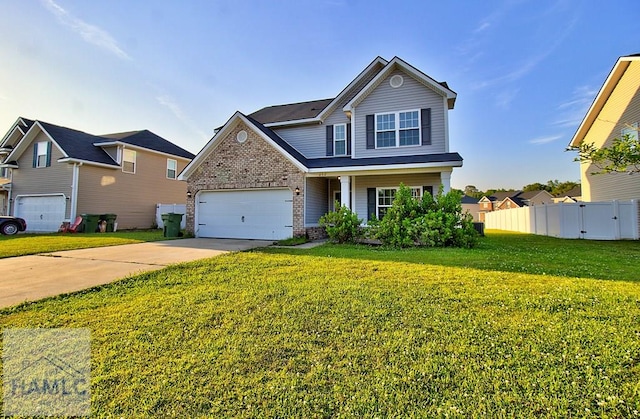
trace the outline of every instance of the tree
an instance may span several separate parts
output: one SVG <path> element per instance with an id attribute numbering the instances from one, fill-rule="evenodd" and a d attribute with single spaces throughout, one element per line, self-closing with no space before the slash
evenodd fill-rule
<path id="1" fill-rule="evenodd" d="M 547 192 L 551 191 L 551 187 L 548 186 L 548 184 L 546 185 L 537 182 L 535 183 L 529 184 L 523 187 L 523 192 L 533 191 L 546 190 Z"/>
<path id="2" fill-rule="evenodd" d="M 610 146 L 598 148 L 594 143 L 582 143 L 578 146 L 569 148 L 578 152 L 578 156 L 573 160 L 582 163 L 589 163 L 594 165 L 599 170 L 590 173 L 593 175 L 608 173 L 627 173 L 629 174 L 640 173 L 640 143 L 637 136 L 633 136 L 629 134 L 625 134 L 620 138 L 614 138 Z"/>

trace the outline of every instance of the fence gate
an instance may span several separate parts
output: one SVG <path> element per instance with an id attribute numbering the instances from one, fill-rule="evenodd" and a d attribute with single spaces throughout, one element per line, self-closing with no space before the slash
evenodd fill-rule
<path id="1" fill-rule="evenodd" d="M 614 240 L 619 238 L 618 218 L 618 214 L 616 202 L 591 202 L 589 205 L 579 204 L 580 210 L 579 212 L 581 220 L 581 225 L 580 238 L 598 240 Z"/>

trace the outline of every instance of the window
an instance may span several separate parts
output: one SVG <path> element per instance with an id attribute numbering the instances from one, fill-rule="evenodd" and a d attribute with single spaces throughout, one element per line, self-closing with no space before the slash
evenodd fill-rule
<path id="1" fill-rule="evenodd" d="M 420 145 L 420 112 L 417 110 L 413 111 L 405 111 L 396 113 L 376 114 L 375 134 L 376 140 L 376 147 L 379 148 L 403 146 L 415 146 Z"/>
<path id="2" fill-rule="evenodd" d="M 4 168 L 0 168 L 0 178 L 10 178 L 10 170 L 9 168 L 3 167 Z"/>
<path id="3" fill-rule="evenodd" d="M 334 155 L 347 155 L 347 150 L 346 137 L 347 139 L 346 130 L 346 124 L 338 124 L 334 126 Z"/>
<path id="4" fill-rule="evenodd" d="M 49 150 L 50 150 L 48 142 L 38 142 L 36 145 L 36 154 L 35 163 L 34 167 L 38 168 L 47 167 L 49 161 Z"/>
<path id="5" fill-rule="evenodd" d="M 122 171 L 128 173 L 135 173 L 136 167 L 136 151 L 127 149 L 123 149 L 123 156 Z"/>
<path id="6" fill-rule="evenodd" d="M 628 135 L 629 135 L 632 140 L 638 140 L 638 123 L 633 123 L 635 124 L 627 124 L 621 131 L 621 136 Z"/>
<path id="7" fill-rule="evenodd" d="M 177 161 L 172 159 L 167 159 L 167 178 L 172 179 L 176 179 L 177 169 Z"/>
<path id="8" fill-rule="evenodd" d="M 378 219 L 382 219 L 387 209 L 391 207 L 395 198 L 396 191 L 400 188 L 395 187 L 393 188 L 378 188 L 377 193 L 376 212 Z M 422 195 L 422 187 L 410 187 L 412 192 L 412 196 L 419 199 Z"/>

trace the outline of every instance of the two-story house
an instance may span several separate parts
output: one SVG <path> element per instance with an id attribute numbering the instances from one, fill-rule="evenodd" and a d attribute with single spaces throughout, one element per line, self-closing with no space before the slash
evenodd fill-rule
<path id="1" fill-rule="evenodd" d="M 237 112 L 223 125 L 179 177 L 188 182 L 187 229 L 199 237 L 278 239 L 307 234 L 313 238 L 322 233 L 318 226 L 319 217 L 333 209 L 335 200 L 354 210 L 365 222 L 372 217 L 381 217 L 391 205 L 400 183 L 410 186 L 416 196 L 437 192 L 440 186 L 449 191 L 452 169 L 462 166 L 462 157 L 449 149 L 448 111 L 454 108 L 456 93 L 443 82 L 438 82 L 396 56 L 390 62 L 378 56 L 334 98 L 268 107 L 248 115 Z"/>
<path id="2" fill-rule="evenodd" d="M 157 203 L 185 203 L 187 188 L 186 183 L 178 180 L 178 175 L 194 157 L 191 153 L 147 130 L 97 136 L 41 121 L 18 118 L 0 143 L 0 174 L 2 178 L 4 213 L 24 218 L 27 222 L 28 231 L 39 232 L 56 232 L 64 221 L 73 221 L 79 214 L 116 214 L 119 229 L 148 228 L 154 224 Z"/>
<path id="3" fill-rule="evenodd" d="M 594 144 L 596 148 L 609 147 L 615 138 L 620 138 L 624 135 L 628 135 L 637 140 L 639 136 L 640 124 L 640 54 L 619 57 L 617 61 L 603 84 L 569 144 L 570 148 L 579 146 L 583 143 Z M 593 175 L 600 169 L 589 162 L 584 162 L 580 164 L 581 182 L 581 199 L 586 202 L 597 201 L 640 199 L 640 176 L 620 173 Z"/>

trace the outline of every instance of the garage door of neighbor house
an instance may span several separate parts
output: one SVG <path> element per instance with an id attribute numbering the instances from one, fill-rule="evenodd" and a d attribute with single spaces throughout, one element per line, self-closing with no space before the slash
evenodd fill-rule
<path id="1" fill-rule="evenodd" d="M 231 238 L 277 240 L 292 237 L 293 233 L 293 196 L 290 189 L 260 189 L 258 190 L 224 191 L 211 191 L 201 192 L 197 198 L 195 236 L 202 237 Z"/>
<path id="2" fill-rule="evenodd" d="M 64 195 L 52 195 L 48 196 L 16 196 L 14 215 L 25 219 L 27 223 L 27 231 L 34 232 L 54 232 L 58 230 L 65 218 L 66 199 Z"/>

